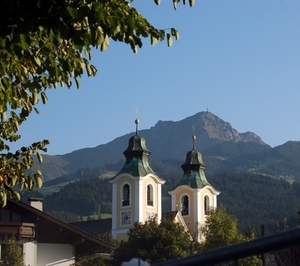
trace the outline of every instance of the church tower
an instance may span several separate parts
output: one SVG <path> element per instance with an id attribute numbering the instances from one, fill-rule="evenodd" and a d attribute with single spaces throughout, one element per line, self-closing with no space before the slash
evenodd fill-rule
<path id="1" fill-rule="evenodd" d="M 168 192 L 171 196 L 172 211 L 180 210 L 184 220 L 192 236 L 199 242 L 202 240 L 201 235 L 200 228 L 205 225 L 206 219 L 209 212 L 210 208 L 217 208 L 217 197 L 220 193 L 210 185 L 205 176 L 205 170 L 206 166 L 203 162 L 201 153 L 195 150 L 195 144 L 196 136 L 192 136 L 193 144 L 193 149 L 187 153 L 185 163 L 181 166 L 184 172 L 183 177 L 177 186 L 172 190 Z"/>
<path id="2" fill-rule="evenodd" d="M 161 203 L 161 186 L 166 182 L 157 176 L 149 165 L 148 159 L 151 152 L 147 149 L 145 139 L 139 135 L 138 128 L 139 120 L 135 119 L 136 131 L 135 135 L 130 138 L 128 148 L 123 153 L 126 159 L 124 166 L 117 175 L 110 180 L 112 184 L 112 237 L 119 239 L 124 239 L 128 230 L 132 227 L 135 222 L 139 222 L 143 223 L 155 216 L 160 223 L 162 210 Z"/>

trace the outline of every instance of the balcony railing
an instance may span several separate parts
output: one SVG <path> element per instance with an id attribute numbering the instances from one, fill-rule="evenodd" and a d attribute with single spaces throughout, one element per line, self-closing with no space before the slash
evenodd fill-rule
<path id="1" fill-rule="evenodd" d="M 16 235 L 17 239 L 26 238 L 30 238 L 30 239 L 34 238 L 35 234 L 35 225 L 32 223 L 9 222 L 8 222 L 0 222 L 0 237 L 3 239 L 9 238 Z"/>
<path id="2" fill-rule="evenodd" d="M 256 255 L 261 258 L 263 265 L 267 266 L 271 265 L 290 266 L 300 266 L 300 228 L 295 229 L 265 237 L 262 237 L 251 241 L 214 250 L 207 252 L 201 253 L 184 258 L 169 261 L 164 263 L 154 264 L 157 266 L 181 266 L 195 265 L 208 266 L 219 265 L 223 263 L 232 261 L 235 265 L 239 265 L 239 259 Z M 272 258 L 280 260 L 280 256 L 288 258 L 288 261 L 284 262 L 278 262 L 275 264 L 271 264 L 270 258 Z"/>

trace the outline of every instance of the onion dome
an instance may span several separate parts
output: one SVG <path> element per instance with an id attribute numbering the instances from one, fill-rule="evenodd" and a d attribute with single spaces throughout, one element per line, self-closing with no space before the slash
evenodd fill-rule
<path id="1" fill-rule="evenodd" d="M 183 177 L 179 183 L 176 187 L 180 186 L 181 185 L 186 185 L 192 188 L 198 188 L 200 189 L 206 186 L 210 186 L 210 185 L 205 176 L 205 171 L 206 165 L 203 161 L 202 158 L 202 154 L 196 150 L 195 149 L 195 144 L 196 136 L 192 136 L 193 144 L 193 149 L 187 153 L 185 163 L 181 166 L 184 172 Z"/>
<path id="2" fill-rule="evenodd" d="M 146 146 L 146 142 L 144 138 L 140 136 L 138 132 L 138 128 L 139 120 L 137 119 L 135 120 L 136 128 L 136 134 L 129 139 L 129 141 L 128 148 L 122 153 L 125 155 L 126 159 L 125 164 L 117 175 L 121 174 L 122 173 L 127 173 L 137 177 L 138 176 L 145 176 L 148 174 L 155 174 L 151 167 L 150 167 L 148 159 L 151 152 L 150 151 Z"/>

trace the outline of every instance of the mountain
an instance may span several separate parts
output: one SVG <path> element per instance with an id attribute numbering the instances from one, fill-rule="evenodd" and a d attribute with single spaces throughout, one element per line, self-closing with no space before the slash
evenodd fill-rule
<path id="1" fill-rule="evenodd" d="M 296 142 L 287 143 L 281 147 L 272 148 L 253 132 L 240 133 L 232 127 L 230 123 L 224 121 L 215 115 L 209 112 L 200 112 L 177 122 L 171 121 L 158 121 L 155 126 L 145 130 L 140 130 L 138 133 L 146 139 L 147 146 L 152 152 L 150 159 L 154 161 L 171 160 L 184 162 L 186 152 L 192 149 L 192 128 L 194 128 L 194 133 L 197 137 L 196 144 L 196 149 L 202 153 L 205 162 L 209 165 L 208 169 L 214 173 L 222 172 L 232 170 L 237 170 L 246 171 L 250 169 L 263 173 L 274 174 L 276 169 L 283 165 L 291 166 L 288 172 L 282 171 L 289 175 L 293 175 L 297 174 L 299 160 L 293 158 L 299 155 L 300 144 Z M 45 180 L 50 180 L 62 175 L 74 172 L 79 169 L 89 167 L 96 168 L 100 166 L 111 165 L 116 164 L 121 166 L 124 159 L 123 151 L 127 148 L 129 138 L 136 133 L 130 133 L 115 139 L 107 144 L 103 144 L 93 148 L 80 149 L 64 155 L 50 156 L 46 156 L 45 163 L 41 164 L 41 169 L 43 172 Z"/>

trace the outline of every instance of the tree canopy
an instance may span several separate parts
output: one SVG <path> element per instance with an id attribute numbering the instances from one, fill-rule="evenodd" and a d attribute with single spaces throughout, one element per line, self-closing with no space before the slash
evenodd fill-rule
<path id="1" fill-rule="evenodd" d="M 121 241 L 120 245 L 115 249 L 112 261 L 114 265 L 120 265 L 122 262 L 131 260 L 133 258 L 139 258 L 150 263 L 150 264 L 162 262 L 177 258 L 185 257 L 191 254 L 192 244 L 188 233 L 184 231 L 183 227 L 179 224 L 172 221 L 167 221 L 163 220 L 159 225 L 156 219 L 153 219 L 143 224 L 139 223 L 135 223 L 133 228 L 130 229 L 128 233 L 128 241 Z"/>
<path id="2" fill-rule="evenodd" d="M 209 215 L 207 219 L 206 226 L 202 228 L 202 232 L 205 238 L 205 239 L 200 245 L 200 251 L 207 251 L 220 248 L 239 243 L 252 240 L 255 236 L 254 231 L 251 230 L 245 234 L 241 234 L 238 230 L 237 223 L 237 219 L 233 216 L 227 213 L 225 207 L 221 206 L 221 207 L 215 209 L 211 209 Z M 244 258 L 239 260 L 239 265 L 244 266 L 258 266 L 262 265 L 262 260 L 255 256 Z M 236 265 L 230 262 L 227 264 L 221 264 L 224 265 Z"/>
<path id="3" fill-rule="evenodd" d="M 150 23 L 131 4 L 132 0 L 27 0 L 23 1 L 13 0 L 5 0 L 1 2 L 0 19 L 0 112 L 1 116 L 0 125 L 0 205 L 5 206 L 7 196 L 20 199 L 19 193 L 13 188 L 18 182 L 21 188 L 31 189 L 35 186 L 40 187 L 42 183 L 41 173 L 38 168 L 31 174 L 26 171 L 35 164 L 32 155 L 36 154 L 39 161 L 43 162 L 40 152 L 46 152 L 46 146 L 49 142 L 48 140 L 38 141 L 27 147 L 22 147 L 16 152 L 10 150 L 9 142 L 14 142 L 22 137 L 18 134 L 19 127 L 29 116 L 33 112 L 38 113 L 37 105 L 41 100 L 45 105 L 47 101 L 47 90 L 61 86 L 71 87 L 73 82 L 78 88 L 80 84 L 80 78 L 85 71 L 89 77 L 96 75 L 96 67 L 91 64 L 92 48 L 104 51 L 108 48 L 110 41 L 125 43 L 135 52 L 142 47 L 144 38 L 150 38 L 152 46 L 165 39 L 170 47 L 173 38 L 178 39 L 179 35 L 176 29 L 158 29 Z M 173 0 L 174 9 L 181 0 Z M 193 6 L 195 0 L 189 0 L 189 5 Z M 161 0 L 154 0 L 155 4 L 159 5 Z"/>
<path id="4" fill-rule="evenodd" d="M 8 240 L 7 244 L 4 245 L 4 244 L 1 245 L 1 249 L 2 257 L 0 261 L 0 265 L 5 266 L 25 266 L 23 254 L 22 249 L 14 236 Z"/>

